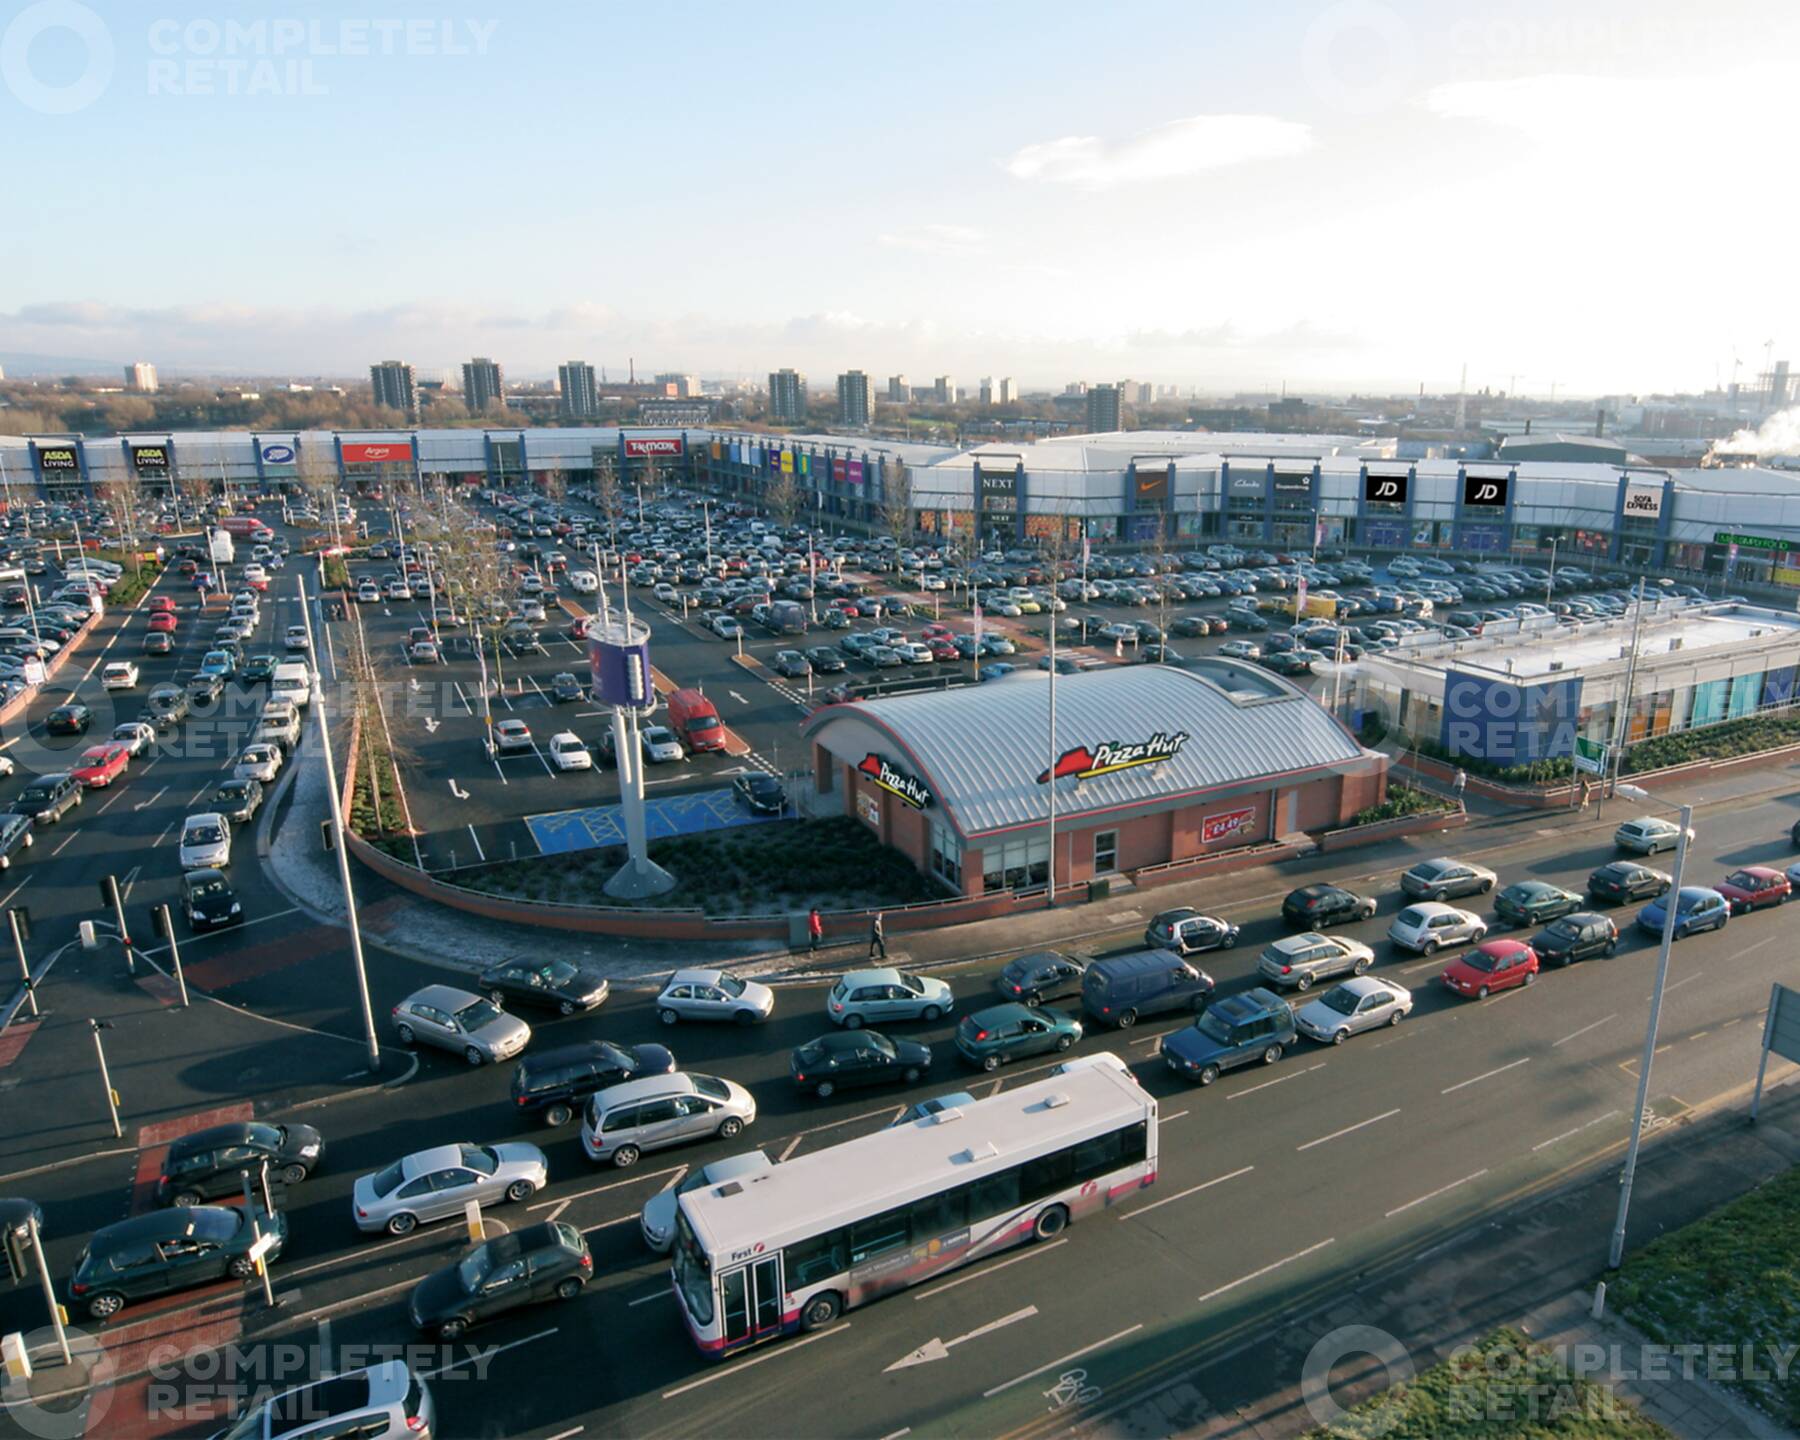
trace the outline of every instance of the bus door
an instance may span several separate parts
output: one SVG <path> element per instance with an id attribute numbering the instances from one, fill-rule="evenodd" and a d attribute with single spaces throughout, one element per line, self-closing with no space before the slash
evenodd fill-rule
<path id="1" fill-rule="evenodd" d="M 773 1338 L 783 1332 L 783 1298 L 780 1255 L 776 1254 L 722 1273 L 719 1282 L 722 1305 L 723 1337 L 728 1347 Z"/>

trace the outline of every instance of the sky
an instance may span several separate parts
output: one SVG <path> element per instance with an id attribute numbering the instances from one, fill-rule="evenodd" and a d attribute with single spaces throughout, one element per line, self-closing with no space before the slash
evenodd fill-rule
<path id="1" fill-rule="evenodd" d="M 354 376 L 375 359 L 407 358 L 429 375 L 481 353 L 530 379 L 573 357 L 622 371 L 757 375 L 791 364 L 828 389 L 837 371 L 1016 378 L 1027 387 L 1129 377 L 1209 391 L 1457 388 L 1565 395 L 1706 388 L 1800 351 L 1790 96 L 1800 92 L 1800 17 L 1792 6 L 1736 0 L 1477 4 L 1371 0 L 1284 4 L 972 0 L 759 5 L 564 3 L 183 4 L 0 0 L 0 120 L 12 186 L 0 243 L 0 355 L 155 361 L 168 370 Z"/>

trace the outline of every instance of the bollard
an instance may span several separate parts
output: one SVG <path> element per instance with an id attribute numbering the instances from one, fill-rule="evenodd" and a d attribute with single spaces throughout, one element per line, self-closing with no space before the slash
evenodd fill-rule
<path id="1" fill-rule="evenodd" d="M 84 950 L 92 950 L 98 947 L 98 939 L 94 921 L 84 920 L 79 923 L 78 931 L 81 945 Z"/>
<path id="2" fill-rule="evenodd" d="M 1591 1318 L 1597 1321 L 1603 1317 L 1606 1292 L 1606 1282 L 1602 1280 L 1597 1283 L 1591 1309 Z"/>
<path id="3" fill-rule="evenodd" d="M 485 1238 L 485 1230 L 482 1210 L 478 1201 L 471 1200 L 465 1204 L 465 1216 L 470 1244 L 481 1244 Z"/>
<path id="4" fill-rule="evenodd" d="M 4 1362 L 4 1372 L 9 1379 L 17 1381 L 32 1379 L 33 1370 L 28 1350 L 22 1332 L 12 1332 L 0 1338 L 0 1356 Z"/>

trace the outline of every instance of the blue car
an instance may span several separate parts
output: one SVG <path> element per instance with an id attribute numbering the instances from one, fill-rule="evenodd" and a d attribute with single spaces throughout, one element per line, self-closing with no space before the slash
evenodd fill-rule
<path id="1" fill-rule="evenodd" d="M 1673 938 L 1679 940 L 1698 932 L 1723 928 L 1730 919 L 1730 907 L 1722 893 L 1707 887 L 1683 887 L 1679 892 Z M 1666 921 L 1668 898 L 1666 894 L 1647 904 L 1637 917 L 1638 927 L 1649 935 L 1660 938 Z"/>
<path id="2" fill-rule="evenodd" d="M 1287 1002 L 1274 992 L 1260 987 L 1215 1001 L 1192 1024 L 1165 1037 L 1161 1052 L 1174 1074 L 1209 1086 L 1226 1070 L 1254 1063 L 1274 1064 L 1297 1039 L 1293 1012 Z"/>

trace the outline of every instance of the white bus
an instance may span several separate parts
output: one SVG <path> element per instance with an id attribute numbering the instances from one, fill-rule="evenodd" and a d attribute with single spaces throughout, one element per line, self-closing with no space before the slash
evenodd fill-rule
<path id="1" fill-rule="evenodd" d="M 817 1330 L 850 1308 L 1025 1242 L 1057 1235 L 1070 1221 L 1096 1213 L 1155 1182 L 1157 1161 L 1156 1102 L 1121 1068 L 1080 1068 L 775 1165 L 758 1175 L 686 1192 L 680 1199 L 671 1279 L 690 1333 L 703 1354 L 716 1358 L 797 1330 Z"/>

